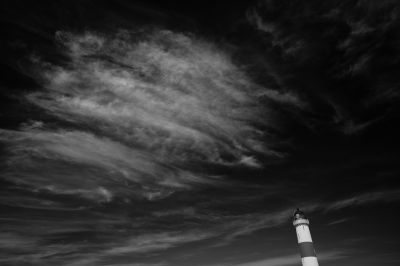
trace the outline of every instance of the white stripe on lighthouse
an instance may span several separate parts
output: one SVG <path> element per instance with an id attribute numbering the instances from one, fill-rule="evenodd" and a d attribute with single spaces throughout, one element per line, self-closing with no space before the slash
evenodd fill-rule
<path id="1" fill-rule="evenodd" d="M 296 226 L 296 231 L 297 235 L 298 243 L 307 242 L 312 242 L 311 234 L 308 226 L 304 224 L 303 224 Z"/>
<path id="2" fill-rule="evenodd" d="M 302 265 L 311 266 L 319 266 L 317 259 L 318 258 L 311 256 L 313 257 L 305 257 L 301 258 L 302 262 Z"/>

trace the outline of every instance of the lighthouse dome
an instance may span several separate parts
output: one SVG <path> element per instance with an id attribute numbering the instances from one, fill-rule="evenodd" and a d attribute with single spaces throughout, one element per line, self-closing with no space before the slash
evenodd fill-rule
<path id="1" fill-rule="evenodd" d="M 299 209 L 298 208 L 294 211 L 293 215 L 293 219 L 295 220 L 300 219 L 306 219 L 306 217 L 304 213 Z"/>

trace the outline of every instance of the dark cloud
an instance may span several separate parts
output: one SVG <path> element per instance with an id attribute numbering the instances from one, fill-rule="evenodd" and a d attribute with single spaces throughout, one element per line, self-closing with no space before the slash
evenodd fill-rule
<path id="1" fill-rule="evenodd" d="M 391 105 L 398 100 L 394 88 L 398 87 L 397 72 L 398 58 L 399 27 L 398 6 L 396 1 L 384 1 L 379 3 L 372 1 L 326 1 L 322 4 L 318 1 L 270 1 L 260 1 L 258 6 L 248 11 L 248 19 L 257 29 L 265 35 L 265 44 L 279 54 L 284 62 L 296 65 L 290 70 L 300 75 L 296 78 L 305 80 L 305 91 L 310 91 L 328 106 L 332 108 L 333 114 L 330 122 L 346 134 L 352 134 L 360 131 L 367 125 L 383 118 L 393 111 Z M 387 97 L 383 95 L 392 95 Z"/>

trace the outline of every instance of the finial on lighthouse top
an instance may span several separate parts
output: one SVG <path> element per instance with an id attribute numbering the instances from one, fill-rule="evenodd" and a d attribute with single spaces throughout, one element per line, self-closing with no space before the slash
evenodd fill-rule
<path id="1" fill-rule="evenodd" d="M 295 226 L 303 224 L 309 224 L 309 222 L 304 213 L 298 208 L 294 211 L 293 216 L 293 225 Z"/>

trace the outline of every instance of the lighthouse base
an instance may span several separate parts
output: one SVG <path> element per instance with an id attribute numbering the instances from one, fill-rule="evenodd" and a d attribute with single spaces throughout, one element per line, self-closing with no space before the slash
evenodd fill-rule
<path id="1" fill-rule="evenodd" d="M 305 266 L 319 266 L 318 262 L 316 257 L 311 256 L 309 257 L 303 257 L 302 260 L 302 265 Z"/>

